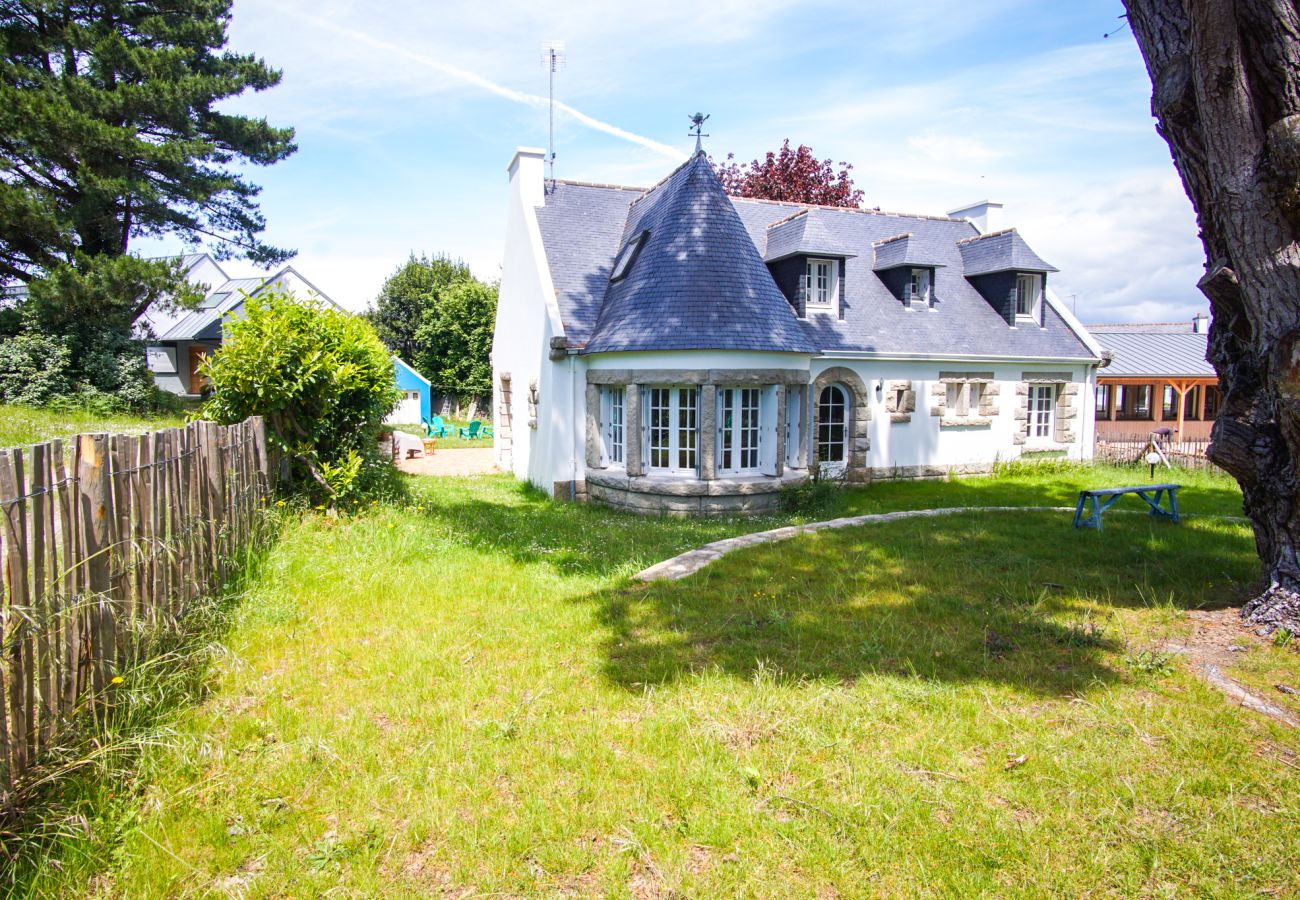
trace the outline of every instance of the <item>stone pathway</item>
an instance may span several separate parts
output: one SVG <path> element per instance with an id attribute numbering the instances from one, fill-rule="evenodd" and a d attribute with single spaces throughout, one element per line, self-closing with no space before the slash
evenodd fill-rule
<path id="1" fill-rule="evenodd" d="M 633 576 L 642 581 L 677 580 L 691 575 L 730 552 L 744 548 L 788 539 L 825 530 L 891 522 L 905 519 L 935 517 L 968 512 L 1029 511 L 1060 511 L 1074 513 L 1074 507 L 1016 506 L 981 506 L 911 510 L 847 517 L 802 525 L 789 526 L 716 541 L 648 567 Z"/>
<path id="2" fill-rule="evenodd" d="M 410 474 L 440 476 L 470 476 L 492 474 L 498 471 L 494 461 L 492 447 L 443 450 L 437 450 L 431 455 L 398 460 L 397 467 L 402 471 Z"/>

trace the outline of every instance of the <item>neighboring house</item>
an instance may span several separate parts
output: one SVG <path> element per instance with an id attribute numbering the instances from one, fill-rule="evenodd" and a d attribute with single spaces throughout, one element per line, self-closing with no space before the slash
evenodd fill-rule
<path id="1" fill-rule="evenodd" d="M 239 317 L 248 298 L 264 291 L 278 289 L 304 296 L 312 294 L 336 306 L 332 300 L 289 265 L 270 275 L 230 279 L 216 261 L 206 254 L 187 254 L 181 258 L 191 284 L 205 286 L 205 298 L 197 309 L 167 310 L 158 305 L 151 306 L 141 318 L 150 331 L 146 352 L 149 367 L 159 388 L 187 397 L 200 397 L 206 381 L 198 371 L 203 359 L 221 344 L 224 320 L 230 316 Z"/>
<path id="2" fill-rule="evenodd" d="M 393 359 L 396 371 L 397 386 L 401 394 L 401 399 L 396 407 L 384 421 L 388 424 L 411 424 L 418 425 L 425 421 L 432 421 L 432 395 L 430 381 L 405 362 L 394 355 Z"/>
<path id="3" fill-rule="evenodd" d="M 649 190 L 543 179 L 543 151 L 520 149 L 512 159 L 504 266 L 493 351 L 496 458 L 499 466 L 559 497 L 589 499 L 645 511 L 724 513 L 774 508 L 781 486 L 806 480 L 814 464 L 856 481 L 989 470 L 994 462 L 1040 451 L 1079 460 L 1092 454 L 1091 416 L 1086 413 L 1101 350 L 1045 286 L 1052 267 L 1037 257 L 1015 230 L 988 230 L 1000 205 L 986 202 L 935 218 L 727 197 L 702 151 Z"/>
<path id="4" fill-rule="evenodd" d="M 1169 428 L 1178 440 L 1207 440 L 1221 404 L 1217 373 L 1207 361 L 1208 317 L 1200 314 L 1189 323 L 1176 323 L 1088 326 L 1090 332 L 1113 359 L 1097 372 L 1094 408 L 1097 440 L 1145 438 L 1154 430 Z"/>

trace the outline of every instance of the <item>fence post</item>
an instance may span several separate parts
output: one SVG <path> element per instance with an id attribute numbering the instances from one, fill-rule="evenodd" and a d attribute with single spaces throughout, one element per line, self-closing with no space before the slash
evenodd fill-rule
<path id="1" fill-rule="evenodd" d="M 114 644 L 115 624 L 110 595 L 111 580 L 109 555 L 111 538 L 112 496 L 108 463 L 108 436 L 104 434 L 78 435 L 79 456 L 78 473 L 79 518 L 81 523 L 84 564 L 84 583 L 88 593 L 90 626 L 91 684 L 96 693 L 104 692 L 109 682 L 110 649 Z"/>

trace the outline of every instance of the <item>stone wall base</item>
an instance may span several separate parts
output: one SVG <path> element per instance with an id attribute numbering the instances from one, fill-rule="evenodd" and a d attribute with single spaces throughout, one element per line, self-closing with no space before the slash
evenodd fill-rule
<path id="1" fill-rule="evenodd" d="M 589 490 L 585 481 L 572 482 L 567 480 L 553 482 L 552 497 L 561 501 L 587 503 L 589 498 Z"/>
<path id="2" fill-rule="evenodd" d="M 951 476 L 980 475 L 991 474 L 993 467 L 993 463 L 974 463 L 945 466 L 933 465 L 883 467 L 871 468 L 872 480 L 888 481 L 893 480 L 917 480 L 922 479 L 931 480 L 944 479 Z"/>
<path id="3" fill-rule="evenodd" d="M 718 479 L 714 480 L 635 478 L 612 472 L 589 473 L 586 488 L 590 501 L 641 514 L 689 516 L 723 516 L 772 512 L 780 508 L 780 491 L 782 487 L 801 483 L 806 480 L 806 472 L 787 471 L 784 476 L 749 479 Z"/>

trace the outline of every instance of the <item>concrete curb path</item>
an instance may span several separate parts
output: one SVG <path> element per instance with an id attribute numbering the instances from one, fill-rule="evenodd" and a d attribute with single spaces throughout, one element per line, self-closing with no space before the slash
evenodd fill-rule
<path id="1" fill-rule="evenodd" d="M 1075 507 L 1018 506 L 978 506 L 911 510 L 847 517 L 801 525 L 789 526 L 716 541 L 660 562 L 638 573 L 633 577 L 646 583 L 661 580 L 677 580 L 691 575 L 730 552 L 748 547 L 779 541 L 825 530 L 891 522 L 905 519 L 935 517 L 970 512 L 1031 511 L 1063 511 L 1073 513 Z"/>
<path id="2" fill-rule="evenodd" d="M 637 573 L 634 578 L 647 583 L 662 580 L 677 580 L 691 575 L 730 552 L 748 547 L 780 541 L 824 530 L 884 523 L 906 519 L 935 517 L 970 512 L 1043 511 L 1073 513 L 1076 507 L 1048 506 L 976 506 L 911 510 L 847 517 L 801 525 L 789 526 L 716 541 L 660 562 Z M 1245 522 L 1243 517 L 1193 514 L 1183 514 L 1183 518 L 1206 517 Z M 1140 510 L 1113 510 L 1111 514 L 1141 514 Z"/>

